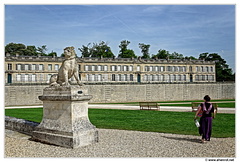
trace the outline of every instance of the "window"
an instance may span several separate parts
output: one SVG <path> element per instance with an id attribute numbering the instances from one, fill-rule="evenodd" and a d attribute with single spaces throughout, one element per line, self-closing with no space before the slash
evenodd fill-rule
<path id="1" fill-rule="evenodd" d="M 16 69 L 17 70 L 21 70 L 21 64 L 17 64 Z"/>
<path id="2" fill-rule="evenodd" d="M 28 74 L 25 74 L 24 81 L 27 82 L 28 82 L 29 76 Z"/>
<path id="3" fill-rule="evenodd" d="M 192 72 L 192 66 L 190 66 L 189 69 L 190 72 Z"/>
<path id="4" fill-rule="evenodd" d="M 153 71 L 153 66 L 150 66 L 149 69 L 149 71 Z"/>
<path id="5" fill-rule="evenodd" d="M 137 71 L 140 71 L 140 66 L 138 64 L 137 69 Z"/>
<path id="6" fill-rule="evenodd" d="M 42 81 L 43 81 L 43 74 L 39 74 L 39 80 Z"/>
<path id="7" fill-rule="evenodd" d="M 47 77 L 47 81 L 49 81 L 52 75 L 50 74 L 48 74 Z"/>
<path id="8" fill-rule="evenodd" d="M 160 71 L 164 71 L 164 66 L 161 66 L 160 69 Z"/>
<path id="9" fill-rule="evenodd" d="M 24 65 L 25 70 L 29 70 L 29 65 L 27 64 Z"/>
<path id="10" fill-rule="evenodd" d="M 21 74 L 17 74 L 16 81 L 21 81 Z"/>
<path id="11" fill-rule="evenodd" d="M 88 71 L 88 65 L 85 65 L 85 71 Z"/>
<path id="12" fill-rule="evenodd" d="M 12 64 L 8 64 L 8 70 L 12 70 Z"/>
<path id="13" fill-rule="evenodd" d="M 104 65 L 104 71 L 107 71 L 108 70 L 108 66 L 106 65 Z"/>
<path id="14" fill-rule="evenodd" d="M 39 70 L 43 70 L 44 67 L 43 64 L 40 64 L 39 66 Z"/>
<path id="15" fill-rule="evenodd" d="M 102 71 L 102 66 L 100 65 L 98 65 L 97 71 Z"/>
<path id="16" fill-rule="evenodd" d="M 59 69 L 59 65 L 57 64 L 55 64 L 54 69 L 56 71 L 60 70 Z"/>
<path id="17" fill-rule="evenodd" d="M 213 67 L 210 67 L 210 71 L 213 72 Z"/>
<path id="18" fill-rule="evenodd" d="M 183 72 L 186 72 L 186 66 L 183 66 Z"/>
<path id="19" fill-rule="evenodd" d="M 206 67 L 206 72 L 209 72 L 209 67 Z"/>
<path id="20" fill-rule="evenodd" d="M 130 81 L 133 81 L 133 74 L 130 74 Z"/>
<path id="21" fill-rule="evenodd" d="M 32 64 L 32 70 L 36 70 L 36 64 Z"/>
<path id="22" fill-rule="evenodd" d="M 111 71 L 117 71 L 117 69 L 115 65 L 112 65 L 111 67 Z"/>
<path id="23" fill-rule="evenodd" d="M 48 64 L 48 70 L 51 71 L 52 69 L 52 64 Z"/>
<path id="24" fill-rule="evenodd" d="M 201 71 L 204 72 L 204 69 L 202 65 L 201 67 Z"/>
<path id="25" fill-rule="evenodd" d="M 129 67 L 129 71 L 133 71 L 133 66 L 131 64 Z"/>
<path id="26" fill-rule="evenodd" d="M 183 75 L 183 81 L 186 81 L 186 75 Z"/>
<path id="27" fill-rule="evenodd" d="M 112 74 L 112 81 L 116 81 L 115 74 Z"/>
<path id="28" fill-rule="evenodd" d="M 149 70 L 148 66 L 145 66 L 145 71 L 149 71 Z"/>
<path id="29" fill-rule="evenodd" d="M 199 70 L 198 66 L 196 66 L 196 72 L 200 71 Z"/>
<path id="30" fill-rule="evenodd" d="M 36 74 L 32 74 L 31 80 L 33 81 L 31 82 L 36 82 Z"/>
<path id="31" fill-rule="evenodd" d="M 118 65 L 117 67 L 117 71 L 121 71 L 121 65 Z"/>
<path id="32" fill-rule="evenodd" d="M 171 69 L 171 66 L 167 66 L 167 71 L 171 71 L 172 67 Z"/>

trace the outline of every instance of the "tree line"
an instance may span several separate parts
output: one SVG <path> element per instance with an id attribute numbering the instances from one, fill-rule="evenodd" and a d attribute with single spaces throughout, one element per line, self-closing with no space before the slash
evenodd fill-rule
<path id="1" fill-rule="evenodd" d="M 146 59 L 154 58 L 155 59 L 190 59 L 195 60 L 199 59 L 209 61 L 216 61 L 216 81 L 235 81 L 235 74 L 224 59 L 217 53 L 201 53 L 198 58 L 191 56 L 185 56 L 176 52 L 170 53 L 167 50 L 161 49 L 158 50 L 157 54 L 152 54 L 151 57 L 149 52 L 150 44 L 138 43 L 139 47 L 142 54 L 141 58 Z M 40 55 L 41 56 L 57 56 L 57 53 L 53 51 L 49 52 L 46 45 L 43 45 L 39 47 L 33 46 L 34 45 L 29 46 L 19 43 L 10 43 L 5 46 L 5 54 L 9 53 L 9 54 L 13 55 L 34 56 Z M 99 43 L 89 43 L 78 48 L 82 55 L 82 57 L 98 57 L 111 58 L 115 57 L 110 47 L 107 42 L 102 41 Z M 121 40 L 119 47 L 120 48 L 118 56 L 120 58 L 137 58 L 137 56 L 133 50 L 128 48 L 130 41 L 126 40 Z M 65 56 L 61 53 L 61 57 Z"/>

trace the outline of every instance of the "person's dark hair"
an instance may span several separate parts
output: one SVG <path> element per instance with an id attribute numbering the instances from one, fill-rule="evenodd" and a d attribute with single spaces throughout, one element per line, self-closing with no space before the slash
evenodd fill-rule
<path id="1" fill-rule="evenodd" d="M 207 95 L 204 97 L 204 100 L 209 101 L 212 99 Z"/>

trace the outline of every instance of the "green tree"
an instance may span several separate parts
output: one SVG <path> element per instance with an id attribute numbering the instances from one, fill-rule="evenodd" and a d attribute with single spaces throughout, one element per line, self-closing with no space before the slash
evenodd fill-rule
<path id="1" fill-rule="evenodd" d="M 142 58 L 148 59 L 149 57 L 150 59 L 149 51 L 150 45 L 148 45 L 143 43 L 139 43 L 139 48 L 140 48 L 143 55 Z"/>
<path id="2" fill-rule="evenodd" d="M 125 58 L 137 58 L 137 57 L 134 52 L 133 50 L 129 49 L 127 49 L 127 47 L 130 43 L 130 41 L 124 40 L 122 41 L 121 42 L 119 46 L 120 49 L 118 57 Z"/>
<path id="3" fill-rule="evenodd" d="M 6 45 L 5 48 L 5 54 L 8 53 L 12 54 L 13 55 L 19 54 L 20 55 L 24 55 L 24 51 L 26 48 L 27 47 L 23 44 L 19 43 L 10 43 Z"/>
<path id="4" fill-rule="evenodd" d="M 169 57 L 170 54 L 168 53 L 170 52 L 162 49 L 161 49 L 157 51 L 159 52 L 155 55 L 153 55 L 153 58 L 164 59 L 170 58 Z"/>
<path id="5" fill-rule="evenodd" d="M 232 70 L 227 63 L 221 56 L 216 53 L 210 53 L 212 54 L 207 53 L 203 53 L 199 55 L 199 59 L 204 59 L 206 61 L 216 61 L 216 80 L 219 81 L 235 81 L 235 75 Z"/>
<path id="6" fill-rule="evenodd" d="M 46 45 L 42 45 L 41 47 L 37 47 L 37 51 L 39 55 L 40 54 L 42 56 L 47 56 L 47 49 Z"/>
<path id="7" fill-rule="evenodd" d="M 114 55 L 111 50 L 111 49 L 106 42 L 102 41 L 99 43 L 93 43 L 93 44 L 90 48 L 91 43 L 90 43 L 86 46 L 83 45 L 82 48 L 78 48 L 82 54 L 83 57 L 104 57 L 109 58 L 114 56 Z"/>

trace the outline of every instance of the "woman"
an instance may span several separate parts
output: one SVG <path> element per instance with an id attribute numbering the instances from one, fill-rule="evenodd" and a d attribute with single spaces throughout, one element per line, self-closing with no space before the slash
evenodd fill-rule
<path id="1" fill-rule="evenodd" d="M 199 134 L 203 136 L 202 137 L 201 142 L 204 143 L 206 141 L 210 141 L 211 134 L 212 128 L 212 120 L 215 116 L 214 112 L 214 108 L 212 104 L 208 102 L 211 100 L 209 96 L 207 94 L 204 98 L 204 103 L 201 103 L 197 111 L 194 119 L 196 119 L 199 114 L 202 113 L 202 117 L 201 115 L 200 121 Z M 213 112 L 213 117 L 212 115 Z"/>

